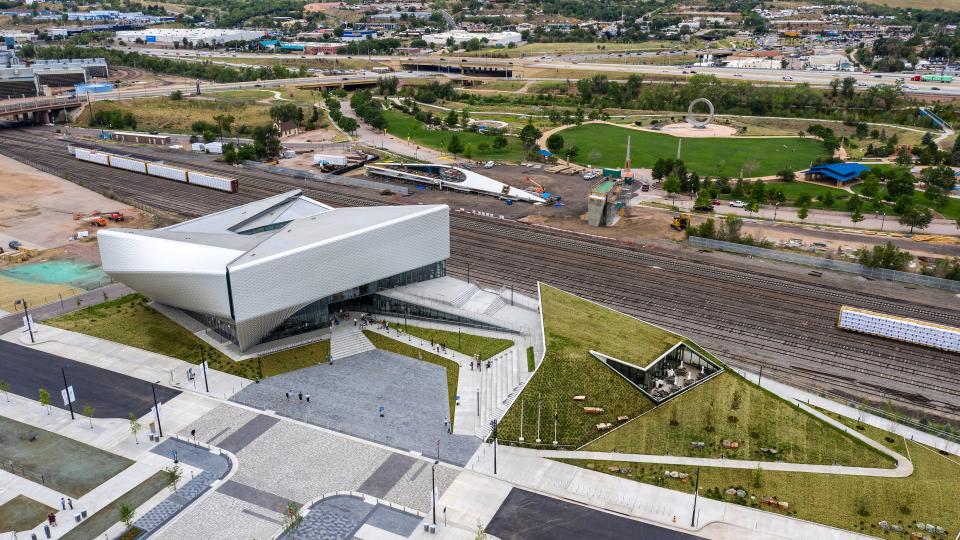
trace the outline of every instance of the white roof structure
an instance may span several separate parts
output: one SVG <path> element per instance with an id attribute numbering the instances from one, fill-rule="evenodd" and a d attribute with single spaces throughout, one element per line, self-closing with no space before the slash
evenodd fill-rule
<path id="1" fill-rule="evenodd" d="M 379 163 L 365 166 L 368 173 L 404 180 L 435 185 L 442 189 L 447 189 L 491 195 L 501 198 L 534 203 L 544 203 L 548 201 L 538 194 L 514 187 L 479 173 L 463 168 L 440 164 L 396 163 Z"/>
<path id="2" fill-rule="evenodd" d="M 424 35 L 423 38 L 427 43 L 431 43 L 439 45 L 446 45 L 448 39 L 453 39 L 454 42 L 458 44 L 467 42 L 475 38 L 483 42 L 488 46 L 506 46 L 512 43 L 516 44 L 522 42 L 522 36 L 519 32 L 511 31 L 482 33 L 480 32 L 470 32 L 458 29 L 445 32 Z"/>
<path id="3" fill-rule="evenodd" d="M 335 209 L 303 196 L 300 191 L 293 191 L 157 230 L 111 229 L 100 231 L 99 240 L 103 269 L 112 277 L 160 303 L 217 320 L 229 328 L 242 351 L 257 343 L 299 310 L 311 304 L 349 292 L 355 296 L 371 283 L 444 261 L 449 257 L 449 209 L 444 205 L 389 206 Z"/>

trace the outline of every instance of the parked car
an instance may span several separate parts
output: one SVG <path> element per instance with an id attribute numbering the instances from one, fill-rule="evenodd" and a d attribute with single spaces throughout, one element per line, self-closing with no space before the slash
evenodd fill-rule
<path id="1" fill-rule="evenodd" d="M 748 205 L 743 201 L 739 200 L 734 200 L 729 203 L 729 206 L 736 208 L 744 208 Z"/>
<path id="2" fill-rule="evenodd" d="M 787 81 L 793 81 L 793 77 L 789 76 L 784 76 L 783 75 L 782 80 Z"/>
<path id="3" fill-rule="evenodd" d="M 497 164 L 493 161 L 488 161 L 484 164 L 484 168 L 487 169 L 491 169 Z"/>

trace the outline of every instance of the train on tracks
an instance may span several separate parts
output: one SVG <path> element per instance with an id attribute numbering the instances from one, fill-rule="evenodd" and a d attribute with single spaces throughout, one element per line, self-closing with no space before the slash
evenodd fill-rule
<path id="1" fill-rule="evenodd" d="M 72 147 L 71 152 L 76 159 L 116 168 L 184 183 L 196 185 L 228 193 L 237 193 L 240 184 L 236 179 L 212 175 L 201 172 L 167 165 L 162 163 L 147 161 L 130 157 L 78 147 Z"/>
<path id="2" fill-rule="evenodd" d="M 842 329 L 884 337 L 890 339 L 916 344 L 952 352 L 960 352 L 960 328 L 923 321 L 915 319 L 880 313 L 863 309 L 846 306 L 841 306 L 837 326 Z"/>

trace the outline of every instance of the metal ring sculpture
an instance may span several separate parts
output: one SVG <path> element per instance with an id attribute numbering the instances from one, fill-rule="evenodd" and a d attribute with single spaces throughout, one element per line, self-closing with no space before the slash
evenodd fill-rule
<path id="1" fill-rule="evenodd" d="M 705 98 L 697 98 L 689 104 L 686 120 L 689 124 L 695 128 L 703 128 L 710 124 L 714 118 L 715 110 L 712 102 Z M 699 104 L 704 102 L 707 106 L 709 111 L 706 119 L 704 120 L 697 119 L 694 115 L 694 107 Z"/>

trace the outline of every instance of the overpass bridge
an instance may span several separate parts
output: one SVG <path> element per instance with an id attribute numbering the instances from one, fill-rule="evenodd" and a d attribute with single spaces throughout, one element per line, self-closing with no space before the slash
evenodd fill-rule
<path id="1" fill-rule="evenodd" d="M 391 60 L 392 67 L 401 71 L 422 72 L 433 72 L 449 74 L 457 74 L 471 76 L 490 77 L 513 78 L 515 69 L 522 67 L 511 60 L 505 60 L 474 58 L 416 57 L 409 57 Z"/>
<path id="2" fill-rule="evenodd" d="M 35 123 L 49 123 L 53 113 L 81 107 L 90 101 L 88 96 L 69 96 L 19 98 L 4 100 L 0 100 L 0 119 L 19 121 L 31 121 Z"/>

